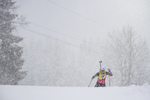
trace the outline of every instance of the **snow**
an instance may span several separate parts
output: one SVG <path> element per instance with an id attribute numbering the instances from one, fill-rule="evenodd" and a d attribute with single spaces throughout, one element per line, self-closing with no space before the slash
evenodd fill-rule
<path id="1" fill-rule="evenodd" d="M 59 87 L 41 86 L 15 86 L 1 85 L 0 88 L 0 100 L 99 100 L 97 99 L 104 100 L 149 100 L 150 96 L 150 85 L 144 84 L 146 85 L 140 86 L 136 86 L 134 85 L 126 87 L 105 87 L 101 88 L 87 87 Z"/>

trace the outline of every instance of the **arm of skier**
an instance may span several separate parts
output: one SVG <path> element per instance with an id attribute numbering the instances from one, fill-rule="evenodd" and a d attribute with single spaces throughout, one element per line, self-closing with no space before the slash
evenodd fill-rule
<path id="1" fill-rule="evenodd" d="M 110 69 L 108 69 L 108 72 L 106 72 L 107 75 L 112 76 L 113 76 L 113 75 Z"/>
<path id="2" fill-rule="evenodd" d="M 93 79 L 97 76 L 99 76 L 99 72 L 98 72 L 91 78 Z"/>

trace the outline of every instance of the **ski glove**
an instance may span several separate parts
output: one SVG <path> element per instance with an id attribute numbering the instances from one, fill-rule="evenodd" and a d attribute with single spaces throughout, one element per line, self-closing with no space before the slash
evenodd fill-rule
<path id="1" fill-rule="evenodd" d="M 94 76 L 91 78 L 94 79 L 96 77 Z"/>
<path id="2" fill-rule="evenodd" d="M 108 68 L 108 71 L 111 72 L 110 68 Z"/>

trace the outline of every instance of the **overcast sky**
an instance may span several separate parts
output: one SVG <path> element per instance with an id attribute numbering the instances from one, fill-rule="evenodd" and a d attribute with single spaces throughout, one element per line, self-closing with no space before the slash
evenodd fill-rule
<path id="1" fill-rule="evenodd" d="M 101 40 L 105 40 L 107 36 L 108 32 L 112 32 L 114 30 L 120 30 L 124 27 L 128 26 L 132 26 L 135 32 L 142 35 L 142 37 L 150 43 L 150 38 L 149 40 L 150 34 L 150 0 L 16 0 L 18 5 L 20 6 L 18 10 L 19 14 L 26 16 L 26 20 L 29 22 L 43 26 L 41 27 L 31 25 L 30 29 L 37 30 L 35 31 L 42 32 L 47 30 L 43 28 L 42 27 L 45 27 L 49 29 L 47 34 L 50 34 L 55 37 L 60 38 L 66 38 L 66 36 L 71 36 L 82 40 L 91 41 L 96 43 L 97 39 Z M 24 32 L 24 36 L 28 34 Z M 57 31 L 56 34 L 54 31 Z M 64 34 L 64 37 L 61 35 Z M 50 31 L 50 30 L 54 30 L 52 31 L 54 32 Z"/>

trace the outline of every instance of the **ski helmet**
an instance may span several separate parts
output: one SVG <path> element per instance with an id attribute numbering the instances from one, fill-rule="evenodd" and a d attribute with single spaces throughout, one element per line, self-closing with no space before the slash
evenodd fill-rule
<path id="1" fill-rule="evenodd" d="M 101 70 L 105 70 L 105 67 L 103 66 L 101 66 Z"/>

